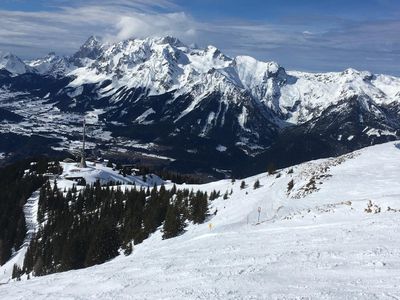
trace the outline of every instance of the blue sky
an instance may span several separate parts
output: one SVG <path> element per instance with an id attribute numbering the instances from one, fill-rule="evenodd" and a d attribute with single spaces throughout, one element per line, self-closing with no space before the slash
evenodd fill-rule
<path id="1" fill-rule="evenodd" d="M 396 0 L 248 0 L 76 0 L 0 0 L 0 50 L 13 52 L 24 58 L 31 58 L 44 55 L 51 50 L 63 55 L 73 53 L 91 34 L 99 35 L 110 41 L 115 41 L 131 37 L 174 35 L 189 44 L 194 43 L 200 46 L 214 45 L 230 56 L 241 55 L 249 55 L 261 60 L 274 60 L 287 69 L 294 69 L 308 71 L 340 71 L 349 67 L 400 76 L 400 1 Z"/>

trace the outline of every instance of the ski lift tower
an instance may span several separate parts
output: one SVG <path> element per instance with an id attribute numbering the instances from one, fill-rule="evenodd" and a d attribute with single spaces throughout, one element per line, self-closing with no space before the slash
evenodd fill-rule
<path id="1" fill-rule="evenodd" d="M 82 144 L 81 161 L 79 167 L 82 168 L 86 168 L 87 166 L 85 156 L 85 141 L 86 127 L 86 123 L 84 118 L 83 121 L 83 135 Z"/>

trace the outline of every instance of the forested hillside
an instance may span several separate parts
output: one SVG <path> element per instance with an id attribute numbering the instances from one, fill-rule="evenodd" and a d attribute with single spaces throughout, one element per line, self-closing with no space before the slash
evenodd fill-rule
<path id="1" fill-rule="evenodd" d="M 32 193 L 43 185 L 45 181 L 43 174 L 48 171 L 48 164 L 47 160 L 43 158 L 38 160 L 34 163 L 30 163 L 30 160 L 22 161 L 0 169 L 0 265 L 4 264 L 11 256 L 15 251 L 19 249 L 23 242 L 26 232 L 25 220 L 23 212 L 23 206 Z M 53 166 L 51 171 L 58 172 Z"/>
<path id="2" fill-rule="evenodd" d="M 32 273 L 36 276 L 73 269 L 83 268 L 104 262 L 118 255 L 120 250 L 127 255 L 132 252 L 133 244 L 140 243 L 159 227 L 163 226 L 163 238 L 173 237 L 183 232 L 187 222 L 202 223 L 206 218 L 208 211 L 208 198 L 207 193 L 191 191 L 187 189 L 178 190 L 174 187 L 168 191 L 162 186 L 150 189 L 131 187 L 125 189 L 120 186 L 101 185 L 99 181 L 78 190 L 75 184 L 71 189 L 60 190 L 56 182 L 47 181 L 40 191 L 38 218 L 40 225 L 39 231 L 29 246 L 22 270 L 17 269 L 13 276 L 18 277 L 22 273 Z"/>

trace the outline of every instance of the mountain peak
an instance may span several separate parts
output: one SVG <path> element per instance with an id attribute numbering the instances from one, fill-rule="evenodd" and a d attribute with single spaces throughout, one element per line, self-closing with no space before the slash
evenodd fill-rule
<path id="1" fill-rule="evenodd" d="M 341 73 L 341 74 L 345 76 L 354 77 L 360 77 L 364 80 L 368 80 L 372 79 L 373 75 L 371 72 L 367 71 L 360 71 L 353 68 L 348 68 Z"/>
<path id="2" fill-rule="evenodd" d="M 98 37 L 94 36 L 90 36 L 86 41 L 80 48 L 73 56 L 73 59 L 83 59 L 88 58 L 93 60 L 97 58 L 101 55 L 102 51 L 103 44 Z"/>
<path id="3" fill-rule="evenodd" d="M 178 38 L 172 36 L 166 35 L 168 36 L 161 37 L 157 39 L 161 42 L 160 43 L 168 44 L 172 46 L 179 47 L 183 47 L 187 46 L 178 39 Z"/>
<path id="4" fill-rule="evenodd" d="M 93 35 L 91 35 L 85 42 L 83 45 L 85 47 L 93 47 L 99 45 L 97 44 L 101 44 L 101 38 L 97 36 Z"/>
<path id="5" fill-rule="evenodd" d="M 4 69 L 14 74 L 21 74 L 32 71 L 19 57 L 9 52 L 4 52 L 0 51 L 0 69 Z"/>

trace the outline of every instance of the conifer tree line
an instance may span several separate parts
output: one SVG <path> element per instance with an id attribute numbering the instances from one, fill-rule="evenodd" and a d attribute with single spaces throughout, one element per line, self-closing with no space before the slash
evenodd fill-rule
<path id="1" fill-rule="evenodd" d="M 0 266 L 10 259 L 13 251 L 17 251 L 21 246 L 24 240 L 26 233 L 26 228 L 25 217 L 23 211 L 23 207 L 28 199 L 34 191 L 38 189 L 45 183 L 45 179 L 41 174 L 48 173 L 60 173 L 60 167 L 58 162 L 49 163 L 46 158 L 39 158 L 36 162 L 31 164 L 31 160 L 20 161 L 9 165 L 0 169 Z"/>
<path id="2" fill-rule="evenodd" d="M 177 184 L 181 184 L 185 183 L 190 184 L 200 184 L 208 182 L 204 178 L 198 175 L 190 174 L 183 174 L 178 172 L 170 171 L 170 170 L 151 167 L 140 165 L 135 165 L 135 168 L 131 165 L 125 166 L 118 162 L 114 164 L 110 159 L 106 166 L 114 169 L 115 170 L 119 170 L 119 173 L 124 176 L 131 175 L 143 176 L 143 181 L 147 182 L 146 181 L 147 176 L 150 174 L 154 174 L 165 180 L 169 180 Z M 135 171 L 132 169 L 138 169 Z"/>
<path id="3" fill-rule="evenodd" d="M 58 187 L 57 182 L 51 185 L 48 181 L 40 190 L 38 217 L 40 228 L 28 248 L 22 272 L 38 276 L 63 271 L 82 268 L 102 263 L 118 255 L 121 249 L 126 254 L 132 253 L 132 244 L 139 244 L 162 225 L 163 238 L 170 238 L 178 235 L 183 232 L 187 222 L 201 223 L 205 221 L 208 213 L 208 194 L 200 191 L 195 192 L 187 189 L 178 190 L 175 186 L 168 191 L 164 186 L 149 188 L 135 188 L 123 190 L 118 186 L 102 185 L 97 182 L 78 191 L 75 185 L 72 189 L 61 191 Z"/>
<path id="4" fill-rule="evenodd" d="M 175 183 L 177 184 L 181 184 L 185 183 L 190 184 L 200 184 L 205 183 L 205 180 L 198 176 L 196 176 L 188 174 L 183 174 L 163 169 L 162 170 L 151 168 L 144 166 L 139 166 L 139 171 L 137 175 L 144 175 L 152 173 L 164 179 L 165 180 L 170 180 Z"/>

